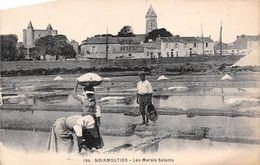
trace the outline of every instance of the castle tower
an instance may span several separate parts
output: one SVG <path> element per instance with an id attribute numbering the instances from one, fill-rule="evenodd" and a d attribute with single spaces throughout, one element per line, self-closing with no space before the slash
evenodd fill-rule
<path id="1" fill-rule="evenodd" d="M 53 30 L 52 26 L 51 25 L 50 23 L 47 27 L 47 30 Z"/>
<path id="2" fill-rule="evenodd" d="M 34 46 L 34 31 L 31 21 L 30 21 L 27 28 L 26 33 L 26 42 L 25 40 L 26 44 L 26 47 L 29 47 L 27 48 L 32 47 Z"/>
<path id="3" fill-rule="evenodd" d="M 150 6 L 147 12 L 145 17 L 146 19 L 146 34 L 147 34 L 153 30 L 157 29 L 157 15 L 154 10 L 152 6 Z"/>

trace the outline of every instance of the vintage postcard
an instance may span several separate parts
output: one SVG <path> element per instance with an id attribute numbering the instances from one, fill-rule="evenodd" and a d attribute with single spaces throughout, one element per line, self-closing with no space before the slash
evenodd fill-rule
<path id="1" fill-rule="evenodd" d="M 19 1 L 20 6 L 1 5 L 0 12 L 0 47 L 1 51 L 0 108 L 1 125 L 0 132 L 0 164 L 5 165 L 85 164 L 94 165 L 120 164 L 131 165 L 209 165 L 255 165 L 260 164 L 260 134 L 259 130 L 260 120 L 260 18 L 260 0 L 84 0 L 52 0 L 35 4 Z"/>

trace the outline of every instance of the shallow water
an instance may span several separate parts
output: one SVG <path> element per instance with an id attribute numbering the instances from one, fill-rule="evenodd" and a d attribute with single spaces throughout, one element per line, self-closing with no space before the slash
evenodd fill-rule
<path id="1" fill-rule="evenodd" d="M 161 95 L 161 96 L 156 93 L 153 99 L 153 102 L 156 107 L 173 107 L 185 109 L 192 108 L 205 108 L 214 109 L 223 108 L 227 106 L 227 102 L 228 100 L 241 97 L 256 98 L 260 96 L 258 92 L 260 88 L 203 88 L 199 89 L 195 92 L 186 91 L 182 92 L 173 92 L 166 94 Z M 3 102 L 5 103 L 20 104 L 48 105 L 50 104 L 57 105 L 69 105 L 78 106 L 79 102 L 74 99 L 71 95 L 61 95 L 57 94 L 59 95 L 45 96 L 37 98 L 23 98 L 25 97 L 18 98 L 14 98 Z M 126 99 L 112 99 L 100 104 L 107 105 L 133 105 L 138 106 L 136 103 L 135 93 L 129 93 L 129 95 L 124 97 Z M 104 97 L 109 96 L 109 93 L 106 93 L 106 96 L 98 96 L 100 100 L 100 98 Z M 113 97 L 115 94 L 113 92 Z M 120 93 L 117 95 L 120 96 Z"/>

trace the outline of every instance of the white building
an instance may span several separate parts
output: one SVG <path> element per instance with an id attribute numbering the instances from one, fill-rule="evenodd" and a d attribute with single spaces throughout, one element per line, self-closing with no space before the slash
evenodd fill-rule
<path id="1" fill-rule="evenodd" d="M 197 55 L 214 55 L 214 42 L 211 38 L 207 37 L 203 37 L 203 43 L 202 42 L 202 38 L 200 37 L 186 37 L 175 36 L 171 37 L 162 37 L 157 39 L 160 40 L 161 53 L 161 57 L 185 57 Z M 204 43 L 204 53 L 203 50 L 203 45 Z"/>
<path id="2" fill-rule="evenodd" d="M 173 57 L 188 57 L 196 55 L 214 55 L 214 41 L 208 37 L 203 37 L 204 48 L 204 52 L 203 53 L 202 38 L 200 37 L 186 37 L 174 36 L 172 37 L 158 37 L 155 41 L 151 41 L 143 44 L 144 46 L 144 53 L 146 56 L 146 58 L 152 58 Z"/>
<path id="3" fill-rule="evenodd" d="M 117 37 L 107 36 L 109 37 L 103 36 L 95 36 L 97 37 L 92 37 L 83 42 L 80 47 L 81 51 L 81 55 L 85 58 L 92 59 L 96 58 L 97 59 L 105 59 L 107 54 L 107 59 L 124 59 L 122 58 L 133 59 L 142 58 L 144 50 L 142 44 L 141 45 L 142 41 L 139 37 Z"/>
<path id="4" fill-rule="evenodd" d="M 237 38 L 234 42 L 230 43 L 224 43 L 222 46 L 222 54 L 225 55 L 246 55 L 252 52 L 253 50 L 258 49 L 260 48 L 260 34 L 258 35 L 243 35 L 237 36 Z M 220 53 L 220 46 L 218 42 L 216 45 L 216 51 L 219 55 Z"/>

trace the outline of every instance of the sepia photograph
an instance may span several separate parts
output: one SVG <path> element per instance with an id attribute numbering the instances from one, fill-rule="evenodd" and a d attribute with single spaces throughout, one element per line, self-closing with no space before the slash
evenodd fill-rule
<path id="1" fill-rule="evenodd" d="M 0 150 L 0 165 L 142 165 L 260 165 L 260 0 L 81 0 L 0 0 Z"/>

